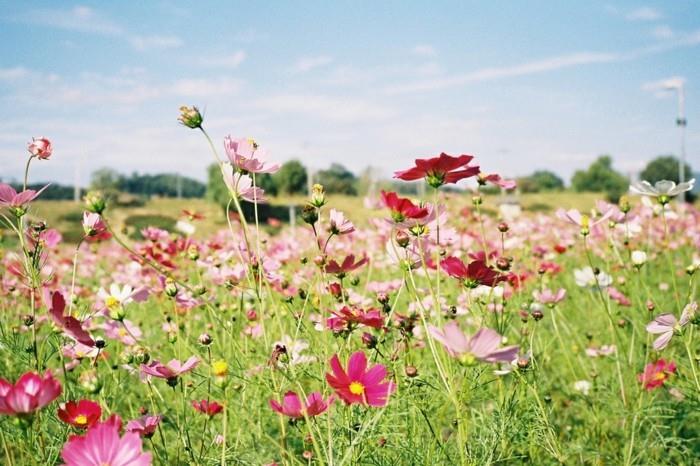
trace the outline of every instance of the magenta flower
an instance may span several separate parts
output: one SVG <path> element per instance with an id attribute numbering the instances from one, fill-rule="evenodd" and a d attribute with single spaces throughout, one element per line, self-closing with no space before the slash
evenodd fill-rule
<path id="1" fill-rule="evenodd" d="M 28 189 L 19 193 L 11 186 L 0 182 L 0 206 L 4 206 L 13 209 L 25 209 L 26 205 L 38 197 L 49 185 L 45 186 L 38 191 Z"/>
<path id="2" fill-rule="evenodd" d="M 333 374 L 326 373 L 326 380 L 344 402 L 349 405 L 355 403 L 377 407 L 384 407 L 388 402 L 389 395 L 395 391 L 396 387 L 392 381 L 386 381 L 387 372 L 385 366 L 378 364 L 367 370 L 367 360 L 364 352 L 359 351 L 352 354 L 349 359 L 347 373 L 342 367 L 336 354 L 331 358 L 330 363 Z"/>
<path id="3" fill-rule="evenodd" d="M 280 165 L 275 163 L 270 163 L 266 161 L 266 155 L 264 151 L 258 148 L 257 144 L 251 139 L 242 138 L 236 139 L 227 136 L 224 140 L 225 151 L 230 161 L 238 170 L 250 173 L 274 173 L 279 170 Z"/>
<path id="4" fill-rule="evenodd" d="M 159 378 L 167 379 L 169 383 L 176 383 L 179 376 L 192 370 L 199 364 L 200 360 L 195 356 L 191 356 L 185 363 L 181 363 L 179 360 L 173 359 L 165 365 L 158 361 L 152 361 L 147 365 L 143 363 L 140 367 L 141 371 L 143 374 Z"/>
<path id="5" fill-rule="evenodd" d="M 661 350 L 666 348 L 675 332 L 680 330 L 691 321 L 697 308 L 697 303 L 693 302 L 685 306 L 679 320 L 671 313 L 662 314 L 658 316 L 646 326 L 646 330 L 650 333 L 655 334 L 661 334 L 654 342 L 653 346 L 655 350 Z"/>
<path id="6" fill-rule="evenodd" d="M 95 236 L 101 235 L 105 233 L 107 228 L 100 214 L 85 211 L 83 217 L 83 228 L 85 235 L 90 237 Z"/>
<path id="7" fill-rule="evenodd" d="M 153 436 L 159 424 L 162 419 L 162 415 L 145 415 L 140 418 L 129 421 L 126 426 L 125 431 L 131 433 L 135 433 L 143 437 L 148 438 Z"/>
<path id="8" fill-rule="evenodd" d="M 356 325 L 364 325 L 372 328 L 379 329 L 383 327 L 384 323 L 384 319 L 379 310 L 375 309 L 371 309 L 365 310 L 353 307 L 345 306 L 338 311 L 332 311 L 334 316 L 327 319 L 327 324 L 328 328 L 337 333 L 346 330 L 350 330 Z"/>
<path id="9" fill-rule="evenodd" d="M 295 419 L 318 416 L 327 410 L 335 399 L 332 395 L 325 401 L 320 392 L 313 392 L 309 395 L 304 403 L 296 393 L 292 391 L 288 391 L 284 396 L 281 403 L 273 399 L 269 401 L 270 407 L 275 411 L 290 418 Z"/>
<path id="10" fill-rule="evenodd" d="M 101 465 L 118 466 L 149 466 L 153 463 L 151 453 L 143 453 L 142 448 L 142 441 L 138 433 L 132 432 L 126 432 L 122 438 L 119 434 L 121 422 L 117 416 L 112 416 L 111 418 L 90 428 L 84 436 L 71 436 L 64 446 L 61 454 L 66 466 L 92 466 Z"/>
<path id="11" fill-rule="evenodd" d="M 257 186 L 253 187 L 252 178 L 248 175 L 235 171 L 233 165 L 227 162 L 220 165 L 224 182 L 228 189 L 231 196 L 255 203 L 261 202 L 265 202 L 264 190 Z"/>
<path id="12" fill-rule="evenodd" d="M 638 380 L 642 383 L 644 388 L 648 391 L 661 387 L 676 371 L 676 366 L 675 362 L 668 362 L 663 359 L 660 359 L 655 362 L 646 365 L 643 373 L 638 374 Z"/>
<path id="13" fill-rule="evenodd" d="M 82 322 L 69 314 L 64 314 L 66 303 L 65 299 L 61 292 L 55 290 L 52 294 L 45 288 L 43 297 L 46 305 L 48 307 L 49 315 L 56 326 L 61 329 L 64 333 L 75 340 L 79 343 L 88 347 L 95 347 L 95 342 L 88 332 L 82 327 Z"/>
<path id="14" fill-rule="evenodd" d="M 52 153 L 52 145 L 50 140 L 44 137 L 37 138 L 32 138 L 32 141 L 28 144 L 27 148 L 31 155 L 40 159 L 49 159 Z"/>
<path id="15" fill-rule="evenodd" d="M 498 348 L 503 338 L 496 331 L 486 328 L 482 328 L 470 338 L 463 333 L 456 322 L 450 321 L 444 327 L 442 331 L 433 326 L 429 326 L 429 330 L 432 336 L 444 346 L 450 355 L 459 359 L 463 362 L 470 364 L 477 360 L 490 363 L 504 362 L 508 363 L 512 361 L 517 357 L 519 348 L 518 346 L 510 346 L 502 348 Z"/>
<path id="16" fill-rule="evenodd" d="M 473 156 L 464 154 L 459 156 L 451 156 L 442 152 L 439 156 L 426 159 L 415 159 L 415 166 L 405 170 L 395 172 L 393 177 L 407 181 L 412 181 L 424 178 L 430 186 L 437 188 L 442 185 L 448 183 L 456 183 L 460 180 L 474 176 L 479 173 L 479 166 L 469 166 L 468 163 L 473 160 Z"/>
<path id="17" fill-rule="evenodd" d="M 18 379 L 14 385 L 0 377 L 0 414 L 21 416 L 31 414 L 45 407 L 53 401 L 60 395 L 62 388 L 59 383 L 48 370 L 43 377 L 33 372 L 27 372 Z"/>

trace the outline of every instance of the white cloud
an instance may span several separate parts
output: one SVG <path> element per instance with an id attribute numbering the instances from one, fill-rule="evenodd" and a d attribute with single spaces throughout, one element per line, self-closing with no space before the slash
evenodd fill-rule
<path id="1" fill-rule="evenodd" d="M 29 73 L 29 70 L 25 68 L 20 66 L 9 68 L 0 68 L 0 80 L 8 80 L 6 81 L 14 80 L 26 77 Z"/>
<path id="2" fill-rule="evenodd" d="M 258 99 L 254 104 L 256 108 L 276 114 L 295 114 L 306 115 L 322 119 L 350 122 L 373 120 L 382 120 L 390 118 L 396 113 L 387 107 L 373 102 L 360 99 L 318 95 L 288 94 L 281 94 Z"/>
<path id="3" fill-rule="evenodd" d="M 219 78 L 209 79 L 199 78 L 197 79 L 182 79 L 177 81 L 170 87 L 170 91 L 176 96 L 189 97 L 197 97 L 201 98 L 205 97 L 224 96 L 232 95 L 238 93 L 241 88 L 243 83 L 241 80 L 229 78 Z"/>
<path id="4" fill-rule="evenodd" d="M 582 52 L 538 60 L 510 66 L 483 68 L 469 73 L 443 78 L 419 81 L 413 83 L 393 85 L 385 89 L 388 94 L 395 94 L 435 90 L 458 86 L 473 82 L 490 81 L 505 78 L 541 73 L 571 67 L 589 64 L 613 62 L 619 59 L 618 55 L 610 53 L 598 53 Z"/>
<path id="5" fill-rule="evenodd" d="M 670 39 L 674 37 L 674 32 L 669 26 L 665 25 L 661 25 L 656 27 L 652 30 L 652 36 L 657 39 L 663 40 Z"/>
<path id="6" fill-rule="evenodd" d="M 128 38 L 128 42 L 137 50 L 142 51 L 154 49 L 176 48 L 183 45 L 183 41 L 179 38 L 175 36 L 158 36 L 160 35 L 146 36 L 135 35 Z"/>
<path id="7" fill-rule="evenodd" d="M 419 56 L 428 57 L 432 57 L 436 55 L 436 50 L 431 45 L 423 44 L 419 44 L 412 48 L 412 53 Z"/>
<path id="8" fill-rule="evenodd" d="M 325 66 L 333 62 L 333 58 L 328 56 L 322 55 L 323 56 L 304 57 L 300 58 L 291 68 L 291 71 L 298 73 L 305 73 L 317 68 Z"/>
<path id="9" fill-rule="evenodd" d="M 683 86 L 686 81 L 685 77 L 677 76 L 667 78 L 643 84 L 641 88 L 644 91 L 653 93 L 654 96 L 658 98 L 665 98 L 673 95 L 671 91 L 680 87 Z"/>
<path id="10" fill-rule="evenodd" d="M 630 21 L 652 21 L 660 19 L 662 15 L 659 11 L 653 8 L 649 7 L 641 7 L 631 11 L 625 15 L 625 18 Z"/>
<path id="11" fill-rule="evenodd" d="M 226 68 L 235 68 L 239 66 L 247 57 L 246 52 L 242 50 L 238 50 L 232 54 L 213 57 L 203 58 L 200 61 L 201 64 L 205 66 L 217 67 Z"/>

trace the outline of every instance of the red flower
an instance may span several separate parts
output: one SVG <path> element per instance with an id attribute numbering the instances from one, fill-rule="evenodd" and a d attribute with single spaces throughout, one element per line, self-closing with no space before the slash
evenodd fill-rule
<path id="1" fill-rule="evenodd" d="M 646 390 L 650 391 L 663 386 L 666 380 L 670 378 L 670 376 L 676 372 L 676 364 L 673 362 L 667 362 L 663 359 L 660 359 L 655 362 L 646 365 L 643 373 L 638 374 L 638 379 L 643 385 Z"/>
<path id="2" fill-rule="evenodd" d="M 92 426 L 99 421 L 102 411 L 100 405 L 93 401 L 84 399 L 77 402 L 73 401 L 69 401 L 60 405 L 57 414 L 60 420 L 74 427 L 84 429 Z"/>
<path id="3" fill-rule="evenodd" d="M 498 283 L 506 280 L 506 276 L 488 267 L 484 261 L 476 260 L 472 262 L 467 266 L 458 258 L 451 256 L 441 261 L 441 266 L 443 270 L 451 276 L 465 281 L 466 287 L 474 288 L 479 285 L 494 286 Z"/>
<path id="4" fill-rule="evenodd" d="M 400 223 L 408 219 L 420 219 L 428 216 L 429 212 L 426 207 L 421 207 L 416 205 L 407 198 L 401 198 L 394 192 L 386 192 L 382 190 L 381 195 L 385 206 L 390 209 L 392 218 L 396 223 Z"/>
<path id="5" fill-rule="evenodd" d="M 59 382 L 47 371 L 43 377 L 36 373 L 32 372 L 26 373 L 19 378 L 14 385 L 0 377 L 0 414 L 13 415 L 23 415 L 30 414 L 48 405 L 60 395 L 62 388 Z"/>
<path id="6" fill-rule="evenodd" d="M 81 322 L 73 316 L 64 314 L 66 304 L 65 299 L 62 294 L 58 291 L 50 293 L 45 289 L 44 296 L 44 300 L 49 309 L 49 314 L 56 326 L 60 328 L 63 332 L 83 345 L 91 347 L 95 347 L 95 342 L 87 331 L 83 329 Z"/>
<path id="7" fill-rule="evenodd" d="M 335 398 L 332 396 L 325 401 L 320 392 L 314 392 L 309 395 L 305 403 L 303 403 L 297 394 L 292 391 L 288 391 L 284 396 L 281 403 L 275 400 L 269 400 L 270 407 L 275 411 L 279 413 L 295 419 L 299 419 L 305 417 L 313 417 L 321 414 L 327 410 L 333 402 Z"/>
<path id="8" fill-rule="evenodd" d="M 222 405 L 215 401 L 208 401 L 204 399 L 200 401 L 193 400 L 191 403 L 194 409 L 199 412 L 208 416 L 212 417 L 221 412 L 224 408 Z"/>
<path id="9" fill-rule="evenodd" d="M 369 262 L 369 258 L 365 257 L 355 262 L 355 254 L 350 254 L 339 264 L 334 260 L 330 260 L 325 266 L 325 272 L 330 274 L 343 275 L 351 271 L 355 270 Z"/>
<path id="10" fill-rule="evenodd" d="M 435 188 L 447 183 L 455 183 L 463 179 L 475 176 L 479 173 L 479 167 L 466 165 L 474 158 L 470 155 L 461 155 L 456 157 L 441 153 L 439 156 L 427 159 L 415 159 L 415 166 L 407 170 L 399 171 L 395 172 L 394 177 L 400 179 L 407 181 L 411 181 L 425 178 L 429 185 Z"/>
<path id="11" fill-rule="evenodd" d="M 379 310 L 375 309 L 364 310 L 355 308 L 350 308 L 345 306 L 339 311 L 331 311 L 335 315 L 327 320 L 327 326 L 334 332 L 340 332 L 344 330 L 350 330 L 355 324 L 359 324 L 378 329 L 384 325 L 384 320 Z"/>
<path id="12" fill-rule="evenodd" d="M 355 403 L 377 407 L 382 407 L 387 404 L 389 395 L 394 392 L 396 387 L 392 381 L 385 381 L 387 373 L 385 366 L 378 364 L 367 370 L 367 360 L 364 352 L 359 351 L 352 354 L 349 359 L 347 373 L 342 367 L 336 354 L 331 358 L 330 363 L 333 374 L 326 373 L 326 380 L 344 402 L 349 405 Z"/>

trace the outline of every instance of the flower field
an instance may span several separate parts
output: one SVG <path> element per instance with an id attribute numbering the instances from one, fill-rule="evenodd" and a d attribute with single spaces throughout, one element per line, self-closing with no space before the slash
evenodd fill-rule
<path id="1" fill-rule="evenodd" d="M 700 212 L 673 199 L 693 183 L 635 183 L 617 205 L 599 200 L 594 209 L 523 213 L 478 192 L 487 184 L 512 191 L 514 182 L 488 172 L 472 155 L 440 155 L 415 160 L 414 166 L 396 167 L 395 179 L 427 185 L 422 200 L 384 191 L 366 201 L 363 212 L 341 209 L 315 184 L 295 226 L 268 231 L 255 215 L 246 219 L 241 205 L 266 202 L 255 175 L 276 171 L 280 166 L 265 156 L 263 142 L 227 137 L 223 142 L 210 139 L 196 107 L 182 107 L 180 121 L 185 129 L 202 133 L 202 146 L 210 147 L 230 194 L 227 223 L 211 235 L 194 234 L 203 219 L 196 211 L 186 211 L 176 234 L 150 226 L 141 231 L 144 240 L 133 240 L 114 227 L 111 207 L 100 192 L 87 193 L 78 245 L 63 243 L 57 230 L 34 213 L 42 192 L 0 184 L 0 212 L 6 234 L 17 236 L 8 249 L 0 249 L 0 457 L 5 465 L 328 465 L 519 464 L 692 465 L 700 458 L 700 381 L 696 279 L 700 265 Z M 62 163 L 48 138 L 36 138 L 28 145 L 26 188 L 33 164 Z M 473 192 L 444 189 L 464 180 L 476 183 Z"/>

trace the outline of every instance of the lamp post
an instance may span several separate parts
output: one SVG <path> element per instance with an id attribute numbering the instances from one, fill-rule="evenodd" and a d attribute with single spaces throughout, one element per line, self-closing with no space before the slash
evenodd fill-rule
<path id="1" fill-rule="evenodd" d="M 686 150 L 685 145 L 687 120 L 685 116 L 685 96 L 684 81 L 682 78 L 678 78 L 667 81 L 664 87 L 669 90 L 674 90 L 677 92 L 678 100 L 678 115 L 676 119 L 676 124 L 680 129 L 680 148 L 678 173 L 679 177 L 679 184 L 685 182 L 685 170 Z M 680 201 L 685 203 L 685 192 L 680 193 Z"/>

